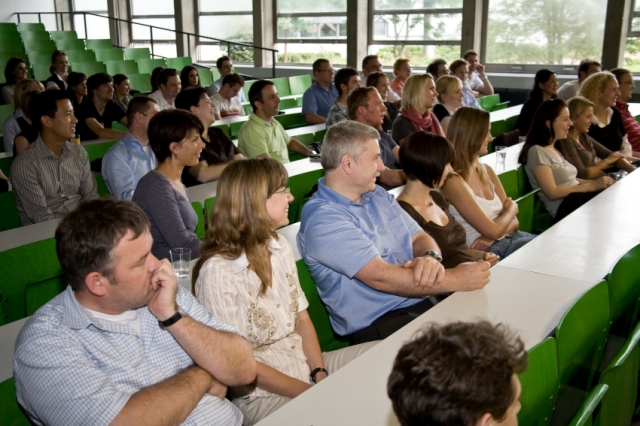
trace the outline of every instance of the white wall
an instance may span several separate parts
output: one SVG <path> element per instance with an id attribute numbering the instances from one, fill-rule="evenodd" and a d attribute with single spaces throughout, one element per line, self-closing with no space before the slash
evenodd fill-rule
<path id="1" fill-rule="evenodd" d="M 0 22 L 17 22 L 17 17 L 12 15 L 17 12 L 55 12 L 54 0 L 0 0 Z M 43 15 L 43 22 L 47 27 L 49 23 L 55 23 L 53 16 L 51 16 L 45 19 Z M 22 22 L 37 22 L 37 16 L 33 15 L 27 19 L 22 19 Z"/>

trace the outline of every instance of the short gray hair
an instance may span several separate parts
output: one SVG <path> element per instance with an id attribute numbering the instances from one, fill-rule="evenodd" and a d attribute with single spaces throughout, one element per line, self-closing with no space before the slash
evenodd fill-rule
<path id="1" fill-rule="evenodd" d="M 364 150 L 366 142 L 372 139 L 379 141 L 380 136 L 377 130 L 370 126 L 355 121 L 347 120 L 331 126 L 326 132 L 322 146 L 321 157 L 321 164 L 325 171 L 330 171 L 334 170 L 340 165 L 342 158 L 345 154 L 349 155 L 357 161 L 359 156 Z"/>

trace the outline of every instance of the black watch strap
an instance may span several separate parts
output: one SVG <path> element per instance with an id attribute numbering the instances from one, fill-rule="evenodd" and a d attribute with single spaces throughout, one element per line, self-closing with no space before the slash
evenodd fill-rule
<path id="1" fill-rule="evenodd" d="M 326 369 L 321 367 L 319 367 L 315 369 L 310 373 L 310 377 L 313 382 L 313 383 L 317 383 L 315 379 L 317 373 L 322 372 L 326 373 L 328 376 L 328 373 Z"/>
<path id="2" fill-rule="evenodd" d="M 163 321 L 158 321 L 159 325 L 161 329 L 165 329 L 171 326 L 177 322 L 185 316 L 184 312 L 183 310 L 179 308 L 177 312 L 169 318 Z"/>
<path id="3" fill-rule="evenodd" d="M 427 256 L 427 255 L 432 257 L 437 260 L 437 261 L 442 262 L 443 260 L 442 256 L 438 253 L 434 251 L 430 250 L 423 255 Z"/>

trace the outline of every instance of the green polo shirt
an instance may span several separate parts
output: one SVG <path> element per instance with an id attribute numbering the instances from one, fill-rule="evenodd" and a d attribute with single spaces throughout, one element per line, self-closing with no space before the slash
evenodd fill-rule
<path id="1" fill-rule="evenodd" d="M 290 140 L 290 138 L 280 123 L 272 118 L 270 124 L 266 122 L 253 113 L 249 117 L 248 121 L 241 127 L 238 136 L 238 147 L 240 151 L 245 157 L 252 158 L 265 153 L 268 153 L 270 157 L 275 159 L 283 163 L 289 162 L 288 150 L 287 146 Z"/>

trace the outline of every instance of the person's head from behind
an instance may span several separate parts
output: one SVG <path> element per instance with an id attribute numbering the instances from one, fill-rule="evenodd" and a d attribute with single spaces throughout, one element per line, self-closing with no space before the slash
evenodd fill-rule
<path id="1" fill-rule="evenodd" d="M 34 98 L 40 95 L 43 91 L 44 90 L 38 89 L 34 90 L 32 90 L 23 92 L 21 98 L 21 105 L 24 105 L 26 111 L 23 112 L 24 116 L 30 119 L 28 108 L 28 106 Z"/>
<path id="2" fill-rule="evenodd" d="M 159 76 L 159 75 L 164 69 L 164 67 L 160 66 L 153 68 L 150 78 L 150 84 L 153 92 L 159 90 L 158 80 Z"/>
<path id="3" fill-rule="evenodd" d="M 202 87 L 194 87 L 183 90 L 179 93 L 175 101 L 175 105 L 177 109 L 188 111 L 197 116 L 203 124 L 204 129 L 208 129 L 215 121 L 214 111 L 209 97 L 206 92 L 206 89 Z"/>
<path id="4" fill-rule="evenodd" d="M 462 89 L 463 83 L 458 77 L 446 75 L 437 79 L 436 84 L 436 89 L 440 103 L 456 108 L 462 105 L 463 96 L 464 96 Z"/>
<path id="5" fill-rule="evenodd" d="M 383 100 L 386 102 L 389 88 L 389 81 L 388 77 L 385 73 L 381 72 L 371 72 L 366 79 L 366 87 L 375 87 Z"/>
<path id="6" fill-rule="evenodd" d="M 223 56 L 219 58 L 218 58 L 216 62 L 216 66 L 221 76 L 222 77 L 223 77 L 233 72 L 233 62 L 229 56 Z"/>
<path id="7" fill-rule="evenodd" d="M 122 311 L 145 306 L 153 295 L 151 284 L 152 275 L 160 266 L 160 262 L 150 252 L 152 241 L 149 222 L 145 213 L 135 204 L 129 201 L 119 200 L 114 197 L 108 197 L 85 201 L 62 219 L 56 231 L 56 251 L 64 274 L 75 293 L 88 293 L 99 298 L 108 298 L 111 310 Z"/>
<path id="8" fill-rule="evenodd" d="M 468 79 L 469 73 L 469 66 L 466 60 L 462 59 L 457 59 L 459 60 L 453 61 L 450 65 L 450 69 L 451 75 L 458 77 L 463 83 Z"/>
<path id="9" fill-rule="evenodd" d="M 148 130 L 149 143 L 153 151 L 157 158 L 159 164 L 170 161 L 174 161 L 183 166 L 194 166 L 198 164 L 199 160 L 199 155 L 204 145 L 200 138 L 204 130 L 202 123 L 198 117 L 191 113 L 180 109 L 170 109 L 159 112 L 150 120 Z"/>
<path id="10" fill-rule="evenodd" d="M 572 124 L 570 117 L 570 113 L 566 102 L 562 99 L 551 99 L 544 102 L 539 106 L 534 115 L 531 126 L 527 135 L 525 143 L 519 155 L 519 163 L 526 164 L 528 153 L 531 147 L 535 145 L 544 147 L 553 144 L 558 140 L 566 139 Z"/>
<path id="11" fill-rule="evenodd" d="M 70 89 L 77 97 L 88 96 L 87 78 L 84 73 L 76 72 L 70 72 L 67 78 L 67 82 Z"/>
<path id="12" fill-rule="evenodd" d="M 391 400 L 395 414 L 402 426 L 424 425 L 437 426 L 474 426 L 497 425 L 512 426 L 517 425 L 517 414 L 520 409 L 519 399 L 521 388 L 517 375 L 526 368 L 528 360 L 523 342 L 504 326 L 483 321 L 475 323 L 458 322 L 442 325 L 432 324 L 417 334 L 413 340 L 403 346 L 396 357 L 387 385 L 387 393 Z"/>
<path id="13" fill-rule="evenodd" d="M 26 64 L 23 59 L 15 57 L 11 57 L 7 62 L 4 72 L 5 80 L 7 85 L 12 85 L 16 84 L 20 81 L 26 79 L 28 75 L 28 70 Z"/>
<path id="14" fill-rule="evenodd" d="M 447 61 L 441 58 L 439 58 L 432 61 L 427 67 L 427 73 L 431 74 L 435 80 L 436 80 L 445 75 L 450 75 L 450 71 L 447 65 Z"/>
<path id="15" fill-rule="evenodd" d="M 249 101 L 255 114 L 260 110 L 260 114 L 268 117 L 272 117 L 278 114 L 279 110 L 280 97 L 278 97 L 277 90 L 273 82 L 266 80 L 259 80 L 253 84 L 249 90 Z"/>
<path id="16" fill-rule="evenodd" d="M 75 128 L 78 121 L 75 116 L 73 108 L 69 99 L 69 95 L 66 91 L 54 90 L 43 92 L 32 99 L 28 106 L 28 115 L 43 138 L 50 137 L 60 140 L 69 140 L 75 136 Z"/>
<path id="17" fill-rule="evenodd" d="M 62 76 L 67 73 L 69 66 L 68 58 L 66 52 L 63 50 L 57 50 L 52 53 L 51 62 L 50 72 L 53 76 L 54 73 Z"/>
<path id="18" fill-rule="evenodd" d="M 367 77 L 370 73 L 375 72 L 382 72 L 382 66 L 379 59 L 378 55 L 369 55 L 362 59 L 362 70 L 365 77 Z"/>
<path id="19" fill-rule="evenodd" d="M 597 61 L 589 59 L 583 59 L 580 63 L 578 69 L 578 80 L 581 84 L 586 78 L 595 73 L 602 71 L 601 64 Z"/>
<path id="20" fill-rule="evenodd" d="M 349 67 L 345 67 L 337 71 L 334 79 L 336 88 L 340 97 L 347 95 L 357 88 L 362 87 L 360 77 L 357 71 L 353 68 Z"/>
<path id="21" fill-rule="evenodd" d="M 387 109 L 379 94 L 375 88 L 371 87 L 360 87 L 351 92 L 347 98 L 347 108 L 349 119 L 380 129 L 382 125 L 385 113 Z"/>
<path id="22" fill-rule="evenodd" d="M 542 99 L 545 97 L 550 98 L 556 98 L 558 89 L 558 80 L 556 75 L 553 71 L 546 69 L 542 69 L 537 71 L 535 75 L 533 88 L 529 94 L 529 98 Z"/>
<path id="23" fill-rule="evenodd" d="M 240 91 L 244 86 L 245 82 L 243 77 L 239 74 L 235 73 L 231 73 L 222 78 L 221 86 L 219 92 L 221 96 L 225 99 L 230 100 L 238 95 Z"/>
<path id="24" fill-rule="evenodd" d="M 135 97 L 129 102 L 126 113 L 128 125 L 132 132 L 138 130 L 146 133 L 148 129 L 149 123 L 155 114 L 159 112 L 156 102 L 151 98 L 144 96 L 138 96 L 140 97 Z"/>
<path id="25" fill-rule="evenodd" d="M 460 107 L 453 115 L 449 124 L 446 135 L 448 140 L 452 143 L 455 149 L 455 153 L 452 165 L 455 171 L 459 174 L 466 180 L 470 173 L 473 166 L 484 171 L 483 167 L 476 167 L 478 162 L 478 157 L 487 153 L 488 148 L 488 144 L 492 139 L 490 132 L 490 114 L 486 111 L 470 107 Z"/>
<path id="26" fill-rule="evenodd" d="M 87 81 L 88 92 L 90 100 L 97 100 L 101 102 L 106 102 L 112 99 L 115 91 L 113 83 L 113 79 L 109 74 L 103 73 L 98 73 L 89 77 Z"/>
<path id="27" fill-rule="evenodd" d="M 404 142 L 399 151 L 399 159 L 403 170 L 409 180 L 418 180 L 424 185 L 432 189 L 439 188 L 443 185 L 446 178 L 452 170 L 451 162 L 453 161 L 454 153 L 453 145 L 444 137 L 428 132 L 418 131 L 411 134 Z"/>
<path id="28" fill-rule="evenodd" d="M 190 65 L 183 67 L 180 73 L 180 79 L 181 85 L 183 89 L 194 87 L 198 87 L 201 86 L 199 76 L 198 70 L 194 67 Z"/>
<path id="29" fill-rule="evenodd" d="M 588 133 L 590 127 L 593 122 L 593 102 L 592 102 L 581 96 L 575 96 L 567 102 L 573 129 L 577 130 L 579 134 Z"/>
<path id="30" fill-rule="evenodd" d="M 632 73 L 628 69 L 620 68 L 616 68 L 609 71 L 615 76 L 619 86 L 620 95 L 618 99 L 619 102 L 626 103 L 631 100 L 635 86 L 633 77 Z"/>
<path id="31" fill-rule="evenodd" d="M 395 61 L 393 68 L 393 74 L 397 77 L 404 81 L 410 76 L 412 72 L 412 68 L 410 64 L 410 60 L 407 58 L 400 58 Z"/>
<path id="32" fill-rule="evenodd" d="M 25 114 L 28 109 L 28 104 L 22 104 L 22 97 L 24 93 L 32 91 L 44 91 L 44 87 L 39 81 L 32 79 L 24 79 L 17 83 L 13 93 L 13 97 L 14 105 L 16 109 L 21 109 Z"/>
<path id="33" fill-rule="evenodd" d="M 161 91 L 164 97 L 169 99 L 173 99 L 177 96 L 181 89 L 181 83 L 176 70 L 171 68 L 166 68 L 161 71 L 158 77 L 158 84 Z"/>
<path id="34" fill-rule="evenodd" d="M 594 73 L 584 81 L 580 87 L 579 94 L 594 103 L 597 109 L 599 108 L 614 107 L 616 101 L 620 95 L 619 84 L 615 77 L 615 75 L 607 71 Z"/>
<path id="35" fill-rule="evenodd" d="M 401 110 L 404 111 L 414 110 L 420 115 L 424 114 L 434 106 L 437 98 L 437 94 L 433 77 L 429 74 L 425 73 L 426 74 L 416 74 L 409 77 L 405 82 L 401 104 Z"/>
<path id="36" fill-rule="evenodd" d="M 113 79 L 115 96 L 119 98 L 123 98 L 125 96 L 129 95 L 131 88 L 129 77 L 124 74 L 117 74 L 113 76 Z"/>

